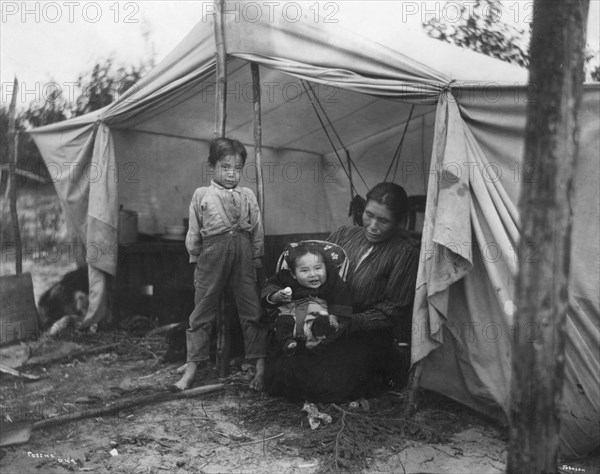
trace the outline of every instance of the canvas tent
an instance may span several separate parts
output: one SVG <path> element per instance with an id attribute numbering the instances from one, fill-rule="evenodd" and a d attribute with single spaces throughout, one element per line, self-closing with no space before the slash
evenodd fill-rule
<path id="1" fill-rule="evenodd" d="M 322 119 L 332 138 L 334 128 L 353 160 L 353 183 L 360 195 L 386 177 L 404 186 L 409 195 L 427 195 L 413 325 L 412 362 L 423 361 L 422 385 L 490 414 L 497 410 L 508 414 L 514 282 L 518 258 L 535 258 L 535 248 L 517 253 L 519 221 L 516 204 L 521 184 L 534 175 L 519 164 L 522 160 L 526 102 L 536 95 L 527 85 L 527 71 L 423 36 L 403 34 L 400 28 L 379 32 L 384 41 L 377 42 L 361 35 L 366 25 L 317 22 L 306 12 L 296 22 L 277 14 L 249 21 L 241 15 L 225 15 L 225 41 L 228 57 L 227 134 L 243 141 L 253 156 L 252 87 L 249 62 L 259 63 L 261 75 L 266 234 L 324 233 L 348 222 L 349 180 L 343 168 L 349 169 L 341 143 L 334 138 L 335 152 L 318 118 Z M 116 273 L 118 204 L 138 211 L 140 232 L 155 233 L 185 217 L 193 189 L 209 182 L 206 164 L 208 145 L 214 131 L 215 47 L 212 16 L 206 16 L 154 70 L 116 102 L 87 116 L 33 130 L 33 137 L 48 165 L 69 221 L 87 247 L 91 281 L 89 320 L 102 317 L 107 275 Z M 581 137 L 580 162 L 576 171 L 568 331 L 561 449 L 568 455 L 581 455 L 599 445 L 599 242 L 599 86 L 586 84 L 580 119 Z M 325 112 L 317 116 L 305 85 L 308 80 Z M 255 187 L 251 160 L 243 184 Z M 391 161 L 399 149 L 399 160 Z"/>

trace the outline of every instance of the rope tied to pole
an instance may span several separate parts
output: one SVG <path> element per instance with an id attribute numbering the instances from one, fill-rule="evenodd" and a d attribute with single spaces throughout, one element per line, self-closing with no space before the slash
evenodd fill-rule
<path id="1" fill-rule="evenodd" d="M 344 145 L 340 137 L 311 86 L 307 81 L 301 80 L 302 84 L 306 94 L 321 125 L 338 160 L 350 183 L 351 193 L 351 200 L 358 193 L 354 184 L 352 174 L 352 165 L 366 188 L 369 189 L 369 188 L 357 167 L 351 158 L 350 151 Z M 346 155 L 348 170 L 344 164 L 341 157 L 334 143 L 321 114 L 324 116 Z M 317 110 L 317 104 L 321 111 Z"/>

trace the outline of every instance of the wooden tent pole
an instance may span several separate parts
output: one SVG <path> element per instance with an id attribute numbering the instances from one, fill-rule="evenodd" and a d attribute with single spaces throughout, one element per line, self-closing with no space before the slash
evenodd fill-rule
<path id="1" fill-rule="evenodd" d="M 516 282 L 516 307 L 512 362 L 509 450 L 506 473 L 543 473 L 557 472 L 561 407 L 564 376 L 566 317 L 568 306 L 568 288 L 572 211 L 573 177 L 577 161 L 579 141 L 578 112 L 581 102 L 584 78 L 584 57 L 589 0 L 566 0 L 559 2 L 535 1 L 530 50 L 530 84 L 535 86 L 536 100 L 528 101 L 525 137 L 524 168 L 534 171 L 523 184 L 519 202 L 519 209 L 522 223 L 520 248 L 528 255 L 535 248 L 535 258 L 519 258 L 519 270 Z"/>
<path id="2" fill-rule="evenodd" d="M 264 184 L 262 170 L 262 130 L 261 107 L 261 97 L 260 78 L 259 65 L 256 63 L 251 63 L 251 72 L 253 84 L 253 110 L 254 132 L 255 163 L 256 169 L 257 198 L 261 216 L 261 221 L 263 229 L 265 228 L 264 218 L 265 214 Z M 264 271 L 261 266 L 256 272 L 260 292 L 266 279 Z"/>
<path id="3" fill-rule="evenodd" d="M 416 410 L 418 390 L 420 382 L 423 361 L 419 361 L 414 364 L 409 373 L 409 377 L 406 396 L 403 405 L 403 416 L 408 419 L 408 418 L 412 417 Z"/>
<path id="4" fill-rule="evenodd" d="M 13 93 L 9 109 L 8 140 L 8 157 L 12 161 L 9 170 L 8 185 L 10 190 L 9 195 L 11 218 L 14 229 L 14 238 L 16 250 L 15 263 L 17 276 L 22 273 L 22 247 L 17 210 L 17 191 L 16 174 L 18 154 L 18 135 L 16 131 L 16 102 L 18 91 L 18 81 L 15 76 L 14 82 Z"/>
<path id="5" fill-rule="evenodd" d="M 262 133 L 261 110 L 261 100 L 260 77 L 259 66 L 255 63 L 251 63 L 251 70 L 253 85 L 253 102 L 254 124 L 254 136 L 255 158 L 256 171 L 257 193 L 257 199 L 261 213 L 262 223 L 264 229 L 264 184 L 262 170 Z"/>
<path id="6" fill-rule="evenodd" d="M 226 50 L 224 34 L 224 18 L 225 0 L 218 0 L 217 5 L 214 22 L 214 29 L 216 52 L 216 85 L 215 108 L 215 121 L 214 138 L 224 137 L 226 132 L 226 95 L 227 81 Z"/>
<path id="7" fill-rule="evenodd" d="M 226 106 L 227 84 L 226 50 L 224 30 L 224 20 L 225 0 L 218 0 L 214 21 L 214 32 L 216 52 L 216 84 L 215 107 L 215 121 L 214 138 L 224 137 L 226 132 Z M 229 373 L 229 364 L 231 343 L 229 315 L 226 310 L 225 297 L 230 291 L 227 287 L 222 294 L 220 300 L 219 311 L 217 315 L 217 355 L 216 359 L 218 376 L 222 378 L 226 377 Z"/>

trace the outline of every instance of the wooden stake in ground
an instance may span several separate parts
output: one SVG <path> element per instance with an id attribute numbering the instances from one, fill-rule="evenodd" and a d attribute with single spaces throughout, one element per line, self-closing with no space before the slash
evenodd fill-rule
<path id="1" fill-rule="evenodd" d="M 251 72 L 253 84 L 253 101 L 254 135 L 255 161 L 256 172 L 257 198 L 258 203 L 261 214 L 262 225 L 264 230 L 265 203 L 264 194 L 264 184 L 262 170 L 262 126 L 261 103 L 261 93 L 259 65 L 256 63 L 251 63 Z M 259 286 L 263 284 L 265 279 L 264 270 L 261 268 L 257 270 L 257 279 Z"/>
<path id="2" fill-rule="evenodd" d="M 261 97 L 260 78 L 259 65 L 256 63 L 251 63 L 251 70 L 253 85 L 253 107 L 254 129 L 255 164 L 256 168 L 257 198 L 261 215 L 263 227 L 264 229 L 264 185 L 262 171 L 262 130 L 261 107 Z"/>
<path id="3" fill-rule="evenodd" d="M 533 170 L 528 181 L 523 183 L 519 205 L 522 224 L 521 249 L 536 249 L 535 258 L 520 259 L 516 293 L 517 309 L 515 325 L 511 393 L 511 424 L 507 473 L 555 473 L 559 446 L 560 408 L 563 380 L 565 332 L 570 243 L 572 182 L 578 150 L 577 114 L 582 94 L 585 36 L 589 0 L 573 0 L 553 1 L 535 0 L 530 51 L 530 84 L 536 91 L 536 99 L 528 103 L 524 169 Z"/>
<path id="4" fill-rule="evenodd" d="M 423 364 L 422 361 L 417 361 L 412 367 L 409 373 L 409 380 L 408 380 L 406 396 L 403 403 L 403 414 L 406 419 L 411 418 L 416 411 L 417 403 L 418 389 L 422 372 L 422 368 Z"/>
<path id="5" fill-rule="evenodd" d="M 9 189 L 9 197 L 11 217 L 14 230 L 14 241 L 16 253 L 15 257 L 16 273 L 19 276 L 22 272 L 22 247 L 20 235 L 19 222 L 18 224 L 16 177 L 18 145 L 18 136 L 16 130 L 16 100 L 18 92 L 18 81 L 15 76 L 14 83 L 13 92 L 9 108 L 8 141 L 8 154 L 10 162 L 9 179 L 8 183 Z"/>

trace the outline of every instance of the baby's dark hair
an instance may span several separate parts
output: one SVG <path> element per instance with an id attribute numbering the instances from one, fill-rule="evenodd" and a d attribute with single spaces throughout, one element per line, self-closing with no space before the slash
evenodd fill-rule
<path id="1" fill-rule="evenodd" d="M 309 243 L 302 243 L 290 248 L 289 253 L 286 257 L 287 264 L 291 272 L 295 271 L 297 260 L 303 256 L 307 254 L 312 254 L 320 256 L 325 265 L 327 263 L 327 259 L 325 255 L 319 248 L 317 244 L 308 242 Z"/>
<path id="2" fill-rule="evenodd" d="M 208 161 L 211 166 L 215 166 L 217 162 L 228 156 L 232 156 L 239 155 L 244 166 L 247 156 L 247 152 L 245 147 L 239 140 L 222 137 L 211 140 Z"/>

